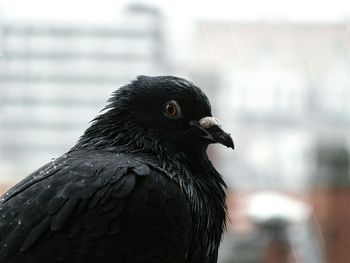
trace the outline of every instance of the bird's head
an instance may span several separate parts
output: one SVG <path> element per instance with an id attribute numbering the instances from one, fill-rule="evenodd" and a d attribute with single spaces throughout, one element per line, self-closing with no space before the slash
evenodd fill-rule
<path id="1" fill-rule="evenodd" d="M 193 149 L 205 148 L 211 143 L 220 143 L 228 147 L 235 148 L 231 136 L 223 130 L 219 121 L 212 116 L 210 104 L 208 99 L 204 93 L 196 86 L 192 83 L 184 79 L 170 76 L 151 77 L 145 76 L 139 76 L 136 80 L 116 91 L 110 99 L 109 104 L 103 113 L 97 117 L 91 127 L 87 130 L 82 138 L 87 137 L 94 138 L 93 142 L 97 145 L 101 145 L 101 140 L 107 143 L 105 145 L 116 144 L 126 144 L 131 147 L 144 147 L 144 144 L 152 144 L 152 142 L 158 142 L 161 144 L 169 144 L 181 150 L 186 151 Z"/>

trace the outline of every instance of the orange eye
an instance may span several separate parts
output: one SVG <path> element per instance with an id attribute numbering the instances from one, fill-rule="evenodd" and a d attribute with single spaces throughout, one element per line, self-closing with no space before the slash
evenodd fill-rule
<path id="1" fill-rule="evenodd" d="M 181 109 L 177 102 L 174 100 L 170 100 L 172 101 L 168 101 L 164 106 L 163 111 L 164 115 L 165 115 L 170 118 L 174 119 L 178 119 L 178 118 L 182 117 Z"/>

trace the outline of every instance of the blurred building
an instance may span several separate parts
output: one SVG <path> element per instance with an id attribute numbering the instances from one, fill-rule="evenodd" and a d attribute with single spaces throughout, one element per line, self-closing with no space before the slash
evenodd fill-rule
<path id="1" fill-rule="evenodd" d="M 282 21 L 274 22 L 248 22 L 202 21 L 197 24 L 194 34 L 192 56 L 189 60 L 189 70 L 199 69 L 208 76 L 221 80 L 215 84 L 219 90 L 213 94 L 215 107 L 227 130 L 231 130 L 236 146 L 236 154 L 232 155 L 220 150 L 218 159 L 222 170 L 232 191 L 228 199 L 229 211 L 232 225 L 223 245 L 220 262 L 267 262 L 271 263 L 294 262 L 327 262 L 331 263 L 348 262 L 350 258 L 349 234 L 346 230 L 350 215 L 348 207 L 350 200 L 349 140 L 350 136 L 350 45 L 349 22 L 337 23 L 294 23 Z M 298 224 L 273 216 L 262 224 L 247 216 L 247 202 L 251 196 L 261 189 L 279 190 L 283 194 L 301 201 L 314 212 Z M 260 206 L 264 212 L 274 209 L 272 202 L 266 202 Z"/>
<path id="2" fill-rule="evenodd" d="M 154 74 L 164 67 L 164 46 L 161 14 L 156 8 L 140 5 L 132 5 L 120 13 L 116 13 L 115 21 L 110 24 L 33 24 L 0 18 L 0 164 L 1 180 L 16 181 L 41 165 L 71 148 L 87 126 L 89 121 L 103 108 L 107 99 L 114 90 L 127 83 L 138 74 Z"/>
<path id="3" fill-rule="evenodd" d="M 199 69 L 220 79 L 216 87 L 215 108 L 220 110 L 218 114 L 225 124 L 226 129 L 234 131 L 233 136 L 236 140 L 239 160 L 228 160 L 222 161 L 224 172 L 228 176 L 232 186 L 253 188 L 282 187 L 299 189 L 307 186 L 309 176 L 315 167 L 314 150 L 319 141 L 329 138 L 337 138 L 348 145 L 350 126 L 350 88 L 350 56 L 350 44 L 349 23 L 295 23 L 279 21 L 275 22 L 236 22 L 202 21 L 197 24 L 194 34 L 192 56 L 188 58 L 190 70 Z M 237 168 L 233 174 L 231 163 L 237 161 Z M 223 154 L 222 158 L 233 158 Z"/>

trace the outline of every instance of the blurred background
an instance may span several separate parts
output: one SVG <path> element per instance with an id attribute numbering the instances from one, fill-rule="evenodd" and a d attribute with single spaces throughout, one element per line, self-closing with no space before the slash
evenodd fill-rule
<path id="1" fill-rule="evenodd" d="M 350 174 L 349 170 L 350 126 L 350 2 L 337 0 L 319 1 L 248 0 L 244 1 L 166 1 L 50 0 L 0 0 L 0 194 L 37 168 L 68 150 L 88 126 L 89 121 L 102 109 L 111 92 L 133 79 L 139 74 L 150 75 L 170 74 L 188 78 L 205 90 L 212 103 L 214 112 L 234 138 L 236 148 L 233 152 L 223 147 L 212 146 L 209 150 L 211 157 L 229 186 L 227 203 L 229 208 L 228 230 L 221 246 L 219 262 L 224 263 L 285 263 L 335 263 L 350 262 Z"/>

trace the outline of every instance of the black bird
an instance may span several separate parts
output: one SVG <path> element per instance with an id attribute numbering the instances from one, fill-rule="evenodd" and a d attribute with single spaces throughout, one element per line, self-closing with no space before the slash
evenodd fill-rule
<path id="1" fill-rule="evenodd" d="M 151 77 L 139 76 L 136 80 L 114 92 L 107 107 L 94 120 L 74 147 L 67 153 L 35 171 L 3 195 L 0 202 L 0 263 L 86 262 L 141 263 L 149 262 L 174 263 L 210 263 L 217 262 L 218 247 L 225 227 L 226 210 L 225 199 L 225 184 L 221 176 L 213 167 L 206 154 L 208 144 L 217 142 L 233 148 L 233 142 L 230 136 L 222 130 L 218 120 L 212 117 L 210 104 L 204 93 L 192 83 L 184 79 L 171 76 Z"/>

